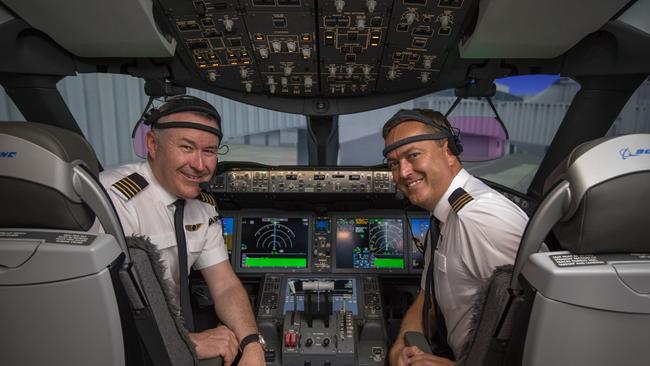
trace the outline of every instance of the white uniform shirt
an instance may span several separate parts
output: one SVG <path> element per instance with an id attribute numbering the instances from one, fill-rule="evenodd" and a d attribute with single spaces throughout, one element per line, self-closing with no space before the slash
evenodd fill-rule
<path id="1" fill-rule="evenodd" d="M 174 216 L 175 208 L 174 203 L 178 198 L 167 192 L 154 177 L 148 162 L 134 164 L 130 164 L 107 170 L 100 174 L 100 181 L 108 192 L 117 212 L 124 230 L 125 236 L 136 235 L 144 235 L 150 238 L 151 242 L 156 246 L 165 264 L 165 271 L 164 278 L 172 283 L 174 294 L 179 295 L 179 273 L 177 245 L 174 226 Z M 197 199 L 186 200 L 184 212 L 184 221 L 188 255 L 188 272 L 191 266 L 198 270 L 217 264 L 229 258 L 223 238 L 221 222 L 218 218 L 214 206 Z M 148 182 L 147 186 L 131 198 L 126 197 L 112 184 L 134 173 L 138 173 Z"/>
<path id="2" fill-rule="evenodd" d="M 462 169 L 453 180 L 451 184 L 436 206 L 433 213 L 440 222 L 440 238 L 434 259 L 434 290 L 449 333 L 447 340 L 453 351 L 456 358 L 460 356 L 470 331 L 471 311 L 477 293 L 492 275 L 496 267 L 514 263 L 521 238 L 528 220 L 527 216 L 519 207 L 502 195 Z M 457 188 L 462 188 L 473 198 L 456 212 L 452 208 L 448 198 Z M 424 290 L 427 270 L 430 260 L 429 247 L 425 255 L 425 263 L 421 283 Z"/>

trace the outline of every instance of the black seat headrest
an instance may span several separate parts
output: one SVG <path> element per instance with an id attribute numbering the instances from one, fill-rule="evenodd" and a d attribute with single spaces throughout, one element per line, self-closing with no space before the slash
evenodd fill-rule
<path id="1" fill-rule="evenodd" d="M 39 228 L 87 231 L 92 225 L 96 217 L 88 206 L 79 200 L 72 200 L 58 189 L 47 184 L 23 179 L 17 170 L 39 169 L 40 174 L 47 174 L 62 180 L 72 179 L 71 175 L 59 170 L 59 163 L 83 162 L 83 166 L 96 178 L 99 171 L 99 165 L 93 149 L 83 137 L 71 131 L 57 127 L 33 122 L 1 122 L 0 127 L 0 145 L 3 150 L 10 146 L 12 151 L 5 151 L 5 158 L 0 160 L 0 201 L 3 209 L 0 215 L 0 227 L 17 228 Z"/>

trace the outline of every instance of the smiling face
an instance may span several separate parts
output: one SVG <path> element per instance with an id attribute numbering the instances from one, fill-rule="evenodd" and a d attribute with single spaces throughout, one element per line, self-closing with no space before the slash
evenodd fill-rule
<path id="1" fill-rule="evenodd" d="M 216 169 L 219 138 L 214 134 L 201 130 L 189 128 L 172 128 L 163 130 L 151 130 L 147 135 L 148 159 L 153 173 L 164 189 L 171 194 L 184 199 L 192 199 L 199 195 L 200 191 L 199 183 L 209 181 Z M 165 116 L 157 122 L 163 124 L 168 121 L 186 121 L 206 125 L 212 127 L 218 127 L 215 121 L 207 117 L 191 112 L 182 112 Z"/>
<path id="2" fill-rule="evenodd" d="M 461 169 L 460 163 L 448 148 L 446 139 L 442 141 L 426 140 L 404 145 L 388 153 L 387 158 L 388 164 L 392 172 L 393 178 L 401 192 L 403 192 L 410 202 L 432 212 L 436 205 L 455 177 Z M 434 129 L 420 122 L 414 121 L 407 121 L 399 124 L 390 130 L 385 139 L 386 146 L 412 136 L 435 133 Z"/>

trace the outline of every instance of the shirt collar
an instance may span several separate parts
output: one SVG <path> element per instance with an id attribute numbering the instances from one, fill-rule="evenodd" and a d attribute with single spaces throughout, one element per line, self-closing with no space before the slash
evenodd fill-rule
<path id="1" fill-rule="evenodd" d="M 465 169 L 461 169 L 457 175 L 453 179 L 449 186 L 436 205 L 434 209 L 433 214 L 441 223 L 445 223 L 451 210 L 451 206 L 448 201 L 449 197 L 456 189 L 464 186 L 469 179 L 470 175 Z"/>
<path id="2" fill-rule="evenodd" d="M 161 202 L 166 206 L 172 205 L 179 198 L 171 194 L 164 189 L 155 177 L 148 161 L 142 163 L 142 173 L 148 181 L 152 183 L 150 186 L 156 196 L 159 197 Z"/>

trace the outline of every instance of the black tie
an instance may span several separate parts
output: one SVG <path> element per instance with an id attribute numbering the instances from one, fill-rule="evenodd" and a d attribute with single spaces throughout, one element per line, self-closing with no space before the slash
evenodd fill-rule
<path id="1" fill-rule="evenodd" d="M 187 249 L 185 233 L 183 222 L 185 200 L 180 199 L 174 202 L 175 209 L 174 218 L 175 235 L 176 237 L 179 262 L 179 280 L 180 300 L 181 312 L 185 321 L 186 329 L 191 332 L 194 330 L 192 311 L 190 300 L 189 287 L 188 270 Z"/>
<path id="2" fill-rule="evenodd" d="M 430 247 L 430 258 L 425 280 L 425 299 L 423 311 L 422 322 L 426 337 L 430 340 L 432 335 L 430 325 L 429 316 L 432 305 L 434 295 L 432 286 L 433 282 L 433 274 L 435 251 L 436 250 L 439 237 L 439 229 L 440 221 L 432 215 L 430 217 L 429 236 L 431 244 Z M 436 317 L 441 315 L 436 313 Z"/>
<path id="3" fill-rule="evenodd" d="M 440 221 L 431 214 L 430 221 L 430 231 L 431 245 L 429 265 L 427 269 L 425 284 L 425 301 L 422 320 L 426 336 L 430 343 L 432 350 L 435 355 L 441 356 L 449 359 L 454 360 L 453 352 L 447 342 L 447 330 L 441 310 L 436 299 L 433 283 L 434 265 L 435 252 L 437 249 L 440 237 Z M 435 330 L 433 333 L 429 319 L 429 313 L 433 305 L 435 312 Z"/>

